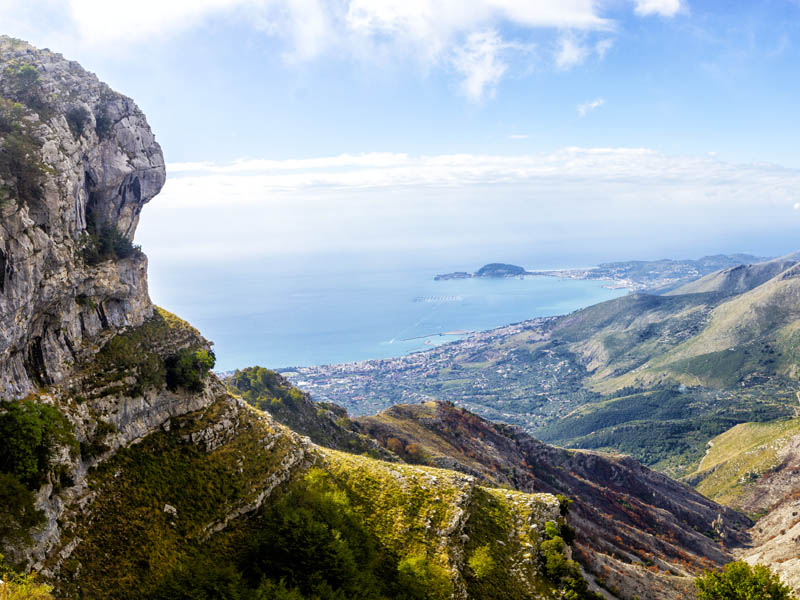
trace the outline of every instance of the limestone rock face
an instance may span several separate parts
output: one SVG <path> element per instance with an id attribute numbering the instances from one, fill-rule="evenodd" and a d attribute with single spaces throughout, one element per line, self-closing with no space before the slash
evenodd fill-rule
<path id="1" fill-rule="evenodd" d="M 56 383 L 68 375 L 74 362 L 94 349 L 94 343 L 104 330 L 140 324 L 154 312 L 147 291 L 147 261 L 143 254 L 91 264 L 83 258 L 82 249 L 87 243 L 87 231 L 113 228 L 132 241 L 143 205 L 158 193 L 165 181 L 164 158 L 144 115 L 130 99 L 115 92 L 79 65 L 56 54 L 7 37 L 0 37 L 0 94 L 8 108 L 13 100 L 22 104 L 25 126 L 36 142 L 38 156 L 26 158 L 38 162 L 43 177 L 31 199 L 16 195 L 6 172 L 0 176 L 0 240 L 0 396 L 7 398 L 22 397 L 37 386 Z"/>

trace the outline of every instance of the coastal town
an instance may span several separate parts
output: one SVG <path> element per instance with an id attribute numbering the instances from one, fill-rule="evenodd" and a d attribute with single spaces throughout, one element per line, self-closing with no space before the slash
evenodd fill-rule
<path id="1" fill-rule="evenodd" d="M 567 354 L 552 349 L 540 350 L 533 361 L 530 349 L 548 340 L 547 326 L 555 319 L 550 317 L 535 319 L 469 335 L 463 339 L 404 356 L 333 365 L 298 367 L 280 370 L 293 384 L 310 393 L 316 400 L 333 402 L 343 406 L 353 415 L 372 414 L 399 403 L 413 403 L 434 399 L 451 401 L 488 418 L 533 428 L 570 411 L 573 403 L 563 401 L 574 391 L 575 406 L 585 400 L 579 381 L 583 371 Z M 520 413 L 519 405 L 522 401 L 529 407 Z M 574 389 L 569 387 L 569 381 L 575 381 Z M 560 402 L 549 402 L 557 396 Z M 515 410 L 504 410 L 513 404 Z M 521 350 L 520 343 L 527 347 Z"/>

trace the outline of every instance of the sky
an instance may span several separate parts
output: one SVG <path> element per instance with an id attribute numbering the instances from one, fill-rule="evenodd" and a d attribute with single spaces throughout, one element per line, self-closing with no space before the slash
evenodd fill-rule
<path id="1" fill-rule="evenodd" d="M 792 251 L 800 218 L 800 104 L 800 2 L 796 0 L 175 0 L 140 0 L 134 3 L 93 0 L 0 0 L 2 32 L 63 53 L 136 101 L 145 112 L 168 161 L 168 184 L 144 212 L 137 238 L 151 257 L 151 268 L 229 259 L 307 261 L 335 255 L 363 260 L 386 254 L 468 267 L 492 260 L 520 261 L 531 267 L 583 265 L 613 259 L 679 257 L 742 251 L 771 256 Z"/>

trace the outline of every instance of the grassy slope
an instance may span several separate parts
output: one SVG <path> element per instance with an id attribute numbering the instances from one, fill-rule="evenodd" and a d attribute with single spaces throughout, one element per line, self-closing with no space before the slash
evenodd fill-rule
<path id="1" fill-rule="evenodd" d="M 667 293 L 666 295 L 678 295 L 713 292 L 731 295 L 742 293 L 759 286 L 795 264 L 800 260 L 800 255 L 796 253 L 778 259 L 747 265 L 743 264 L 720 270 L 688 283 Z"/>
<path id="2" fill-rule="evenodd" d="M 350 510 L 364 535 L 370 537 L 395 578 L 403 558 L 411 557 L 411 575 L 430 579 L 441 589 L 466 591 L 471 597 L 520 598 L 529 594 L 544 598 L 555 597 L 554 584 L 542 576 L 537 551 L 545 521 L 558 519 L 557 499 L 545 494 L 533 495 L 479 487 L 473 478 L 441 469 L 388 463 L 310 445 L 263 413 L 223 396 L 203 411 L 172 420 L 170 431 L 154 433 L 100 465 L 90 476 L 93 501 L 69 514 L 61 547 L 78 543 L 70 557 L 63 562 L 57 582 L 58 593 L 77 597 L 134 598 L 163 594 L 164 586 L 198 565 L 213 565 L 215 579 L 238 581 L 247 575 L 245 550 L 267 521 L 270 509 L 286 494 L 304 484 L 310 473 L 322 469 L 332 496 Z M 478 578 L 465 563 L 478 548 L 488 544 L 497 568 Z M 60 558 L 55 553 L 48 567 L 55 568 Z M 491 594 L 481 592 L 487 585 L 493 590 Z M 325 564 L 324 555 L 315 562 Z"/>
<path id="3" fill-rule="evenodd" d="M 697 490 L 715 501 L 734 507 L 738 505 L 737 500 L 752 487 L 753 483 L 763 474 L 778 465 L 777 452 L 792 436 L 800 432 L 800 419 L 774 421 L 766 423 L 743 423 L 710 440 L 708 451 L 694 472 L 686 478 L 693 483 Z"/>
<path id="4" fill-rule="evenodd" d="M 276 372 L 257 366 L 238 370 L 226 382 L 231 393 L 244 399 L 248 404 L 268 413 L 279 422 L 299 434 L 308 436 L 314 443 L 325 447 L 343 450 L 353 453 L 366 455 L 384 460 L 396 461 L 397 457 L 376 444 L 373 440 L 355 431 L 345 409 L 333 404 L 321 404 L 313 401 L 310 395 L 294 387 L 284 378 Z"/>
<path id="5" fill-rule="evenodd" d="M 685 474 L 688 466 L 700 460 L 705 441 L 742 421 L 763 421 L 792 416 L 797 383 L 800 335 L 800 269 L 791 267 L 765 283 L 730 299 L 712 293 L 643 298 L 630 297 L 590 308 L 564 319 L 553 335 L 570 342 L 570 348 L 588 361 L 591 374 L 585 383 L 606 396 L 600 401 L 585 405 L 539 433 L 545 439 L 577 447 L 620 450 L 676 475 Z M 635 393 L 615 398 L 624 387 Z M 753 273 L 756 283 L 765 273 Z"/>

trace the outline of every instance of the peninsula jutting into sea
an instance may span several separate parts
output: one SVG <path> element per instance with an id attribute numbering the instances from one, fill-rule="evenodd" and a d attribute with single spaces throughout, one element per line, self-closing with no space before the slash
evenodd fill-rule
<path id="1" fill-rule="evenodd" d="M 742 254 L 706 256 L 695 260 L 682 260 L 668 259 L 645 261 L 637 260 L 603 263 L 593 267 L 545 270 L 528 270 L 521 266 L 502 263 L 489 263 L 473 273 L 461 271 L 435 275 L 434 280 L 441 281 L 476 278 L 499 278 L 543 276 L 583 280 L 599 280 L 613 282 L 615 286 L 637 291 L 666 292 L 686 282 L 725 268 L 746 264 L 763 262 L 771 258 Z"/>

